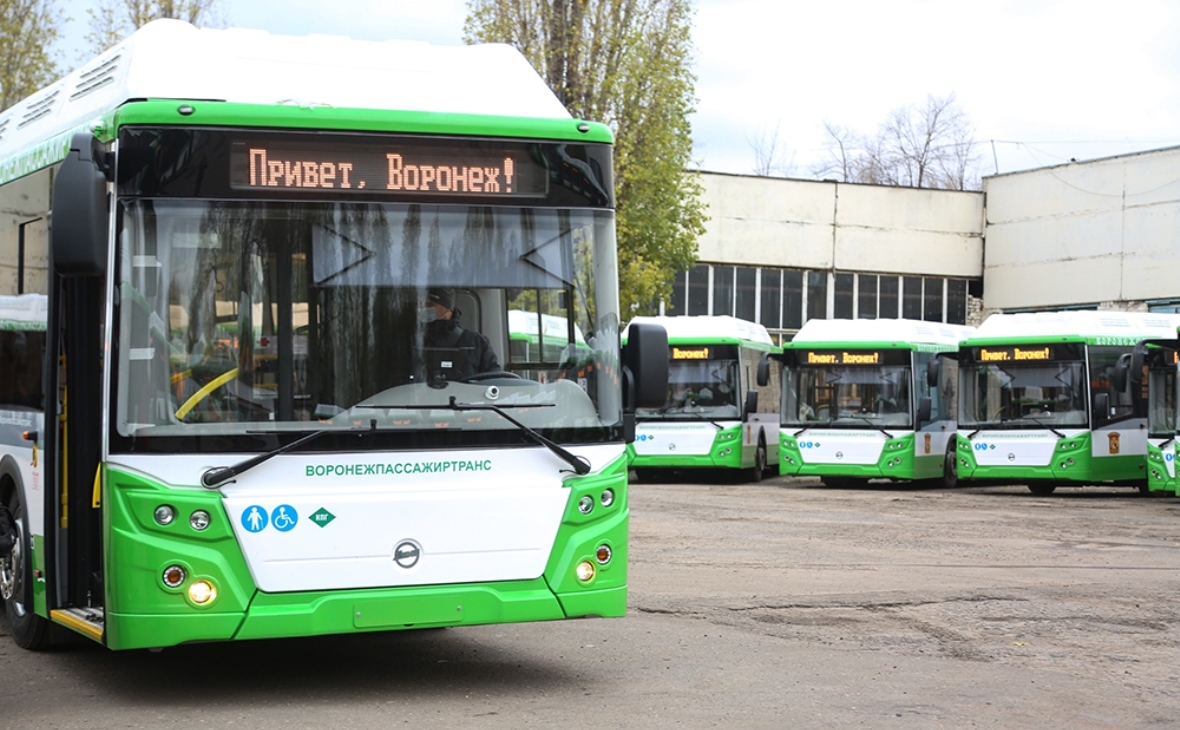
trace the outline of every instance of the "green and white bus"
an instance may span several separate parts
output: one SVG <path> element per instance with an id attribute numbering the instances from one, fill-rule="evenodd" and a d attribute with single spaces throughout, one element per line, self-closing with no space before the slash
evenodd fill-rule
<path id="1" fill-rule="evenodd" d="M 5 326 L 4 347 L 23 348 L 27 361 L 4 360 L 0 498 L 13 525 L 3 537 L 13 545 L 0 559 L 0 585 L 15 643 L 30 649 L 46 645 L 49 624 L 61 624 L 111 649 L 158 648 L 192 642 L 306 636 L 624 614 L 626 603 L 628 508 L 626 440 L 634 435 L 634 407 L 664 402 L 667 340 L 658 328 L 640 328 L 621 351 L 610 130 L 570 116 L 520 54 L 506 46 L 434 47 L 418 42 L 360 42 L 329 36 L 281 37 L 259 31 L 198 29 L 177 21 L 156 21 L 65 78 L 0 114 L 1 319 L 37 323 Z M 552 315 L 593 344 L 590 371 L 583 383 L 560 375 L 569 369 L 510 347 L 509 311 Z M 463 330 L 431 341 L 427 293 L 442 287 Z M 496 352 L 501 369 L 468 374 L 474 331 Z M 9 368 L 25 368 L 36 393 L 18 393 Z"/>
<path id="2" fill-rule="evenodd" d="M 809 320 L 783 349 L 780 474 L 795 476 L 818 476 L 827 486 L 857 486 L 874 479 L 905 481 L 942 479 L 947 486 L 955 486 L 954 460 L 956 356 L 959 342 L 971 333 L 970 327 L 901 319 L 859 320 Z"/>
<path id="3" fill-rule="evenodd" d="M 706 470 L 742 470 L 750 481 L 760 481 L 767 469 L 778 463 L 778 363 L 770 357 L 780 351 L 763 326 L 728 316 L 666 316 L 633 318 L 624 333 L 624 342 L 635 325 L 664 328 L 668 337 L 669 382 L 666 400 L 657 407 L 637 410 L 637 437 L 630 446 L 633 468 L 639 478 L 658 479 L 679 471 Z"/>
<path id="4" fill-rule="evenodd" d="M 991 315 L 960 348 L 958 470 L 960 479 L 1026 485 L 1035 494 L 1051 494 L 1058 486 L 1121 485 L 1145 489 L 1148 422 L 1146 391 L 1141 377 L 1129 377 L 1129 364 L 1136 346 L 1141 340 L 1175 338 L 1180 315 L 1107 311 L 1069 311 Z"/>
<path id="5" fill-rule="evenodd" d="M 1180 431 L 1180 408 L 1177 401 L 1180 363 L 1180 338 L 1140 343 L 1128 367 L 1129 375 L 1134 379 L 1146 369 L 1148 397 L 1147 410 L 1148 432 L 1146 464 L 1146 490 L 1175 496 L 1180 488 L 1177 476 L 1176 461 L 1180 448 L 1176 438 Z"/>

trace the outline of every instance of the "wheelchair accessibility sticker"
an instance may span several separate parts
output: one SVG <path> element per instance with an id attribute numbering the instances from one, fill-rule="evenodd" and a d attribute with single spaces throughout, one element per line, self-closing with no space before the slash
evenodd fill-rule
<path id="1" fill-rule="evenodd" d="M 277 530 L 281 532 L 287 532 L 294 528 L 298 521 L 298 514 L 292 506 L 284 504 L 275 508 L 268 514 L 267 510 L 259 505 L 252 505 L 243 512 L 241 522 L 244 528 L 251 533 L 258 533 L 263 531 L 268 525 L 272 525 Z"/>

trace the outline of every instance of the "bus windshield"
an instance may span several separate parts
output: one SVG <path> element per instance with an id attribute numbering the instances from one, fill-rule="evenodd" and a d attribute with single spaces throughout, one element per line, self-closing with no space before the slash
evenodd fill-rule
<path id="1" fill-rule="evenodd" d="M 910 398 L 910 367 L 901 365 L 867 366 L 857 365 L 852 367 L 836 366 L 829 367 L 795 366 L 785 370 L 785 393 L 784 425 L 801 427 L 828 426 L 855 428 L 890 426 L 897 427 L 912 427 Z"/>
<path id="2" fill-rule="evenodd" d="M 611 377 L 618 358 L 617 292 L 609 272 L 615 267 L 612 211 L 604 210 L 393 203 L 263 202 L 140 198 L 121 200 L 117 256 L 114 407 L 116 448 L 168 447 L 234 449 L 225 435 L 323 428 L 448 431 L 458 444 L 486 442 L 486 432 L 512 430 L 514 425 L 493 413 L 443 411 L 453 396 L 458 403 L 489 403 L 512 410 L 513 418 L 557 440 L 592 442 L 615 438 L 622 411 L 613 387 L 598 380 Z M 514 367 L 508 312 L 523 311 L 565 323 L 570 346 L 525 367 Z M 460 327 L 485 336 L 498 366 L 471 376 L 483 359 L 468 340 L 431 342 L 432 292 L 441 289 L 451 298 Z"/>
<path id="3" fill-rule="evenodd" d="M 673 361 L 669 363 L 669 381 L 668 396 L 664 405 L 657 409 L 639 409 L 636 414 L 639 419 L 695 420 L 700 419 L 736 419 L 742 416 L 737 394 L 740 388 L 738 378 L 738 361 L 734 359 L 711 359 L 707 360 Z"/>
<path id="4" fill-rule="evenodd" d="M 1048 363 L 1041 362 L 990 364 L 977 363 L 960 365 L 960 394 L 962 406 L 959 413 L 960 428 L 1031 428 L 1057 426 L 1085 427 L 1087 423 L 1084 366 L 1082 360 L 1056 360 Z"/>

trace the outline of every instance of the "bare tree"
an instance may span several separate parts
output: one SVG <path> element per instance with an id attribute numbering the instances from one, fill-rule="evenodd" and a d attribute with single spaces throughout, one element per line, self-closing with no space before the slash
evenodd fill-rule
<path id="1" fill-rule="evenodd" d="M 5 109 L 53 81 L 57 76 L 56 64 L 49 51 L 60 34 L 60 14 L 53 0 L 0 0 L 0 110 Z"/>
<path id="2" fill-rule="evenodd" d="M 793 152 L 789 158 L 784 159 L 788 152 L 786 148 L 781 146 L 779 138 L 780 123 L 776 121 L 772 130 L 764 124 L 759 126 L 758 130 L 754 136 L 746 138 L 753 151 L 755 160 L 753 173 L 762 176 L 769 176 L 773 175 L 788 176 L 794 173 L 795 168 Z"/>
<path id="3" fill-rule="evenodd" d="M 966 190 L 979 188 L 978 157 L 971 124 L 952 93 L 943 97 L 929 96 L 923 105 L 908 105 L 892 111 L 873 137 L 863 137 L 848 129 L 826 122 L 828 158 L 811 168 L 817 176 L 835 175 L 843 181 L 905 186 Z"/>
<path id="4" fill-rule="evenodd" d="M 216 0 L 100 0 L 96 8 L 89 9 L 91 32 L 85 37 L 92 51 L 97 54 L 116 44 L 135 30 L 154 20 L 168 18 L 183 20 L 196 25 L 217 25 L 220 21 L 215 14 Z"/>

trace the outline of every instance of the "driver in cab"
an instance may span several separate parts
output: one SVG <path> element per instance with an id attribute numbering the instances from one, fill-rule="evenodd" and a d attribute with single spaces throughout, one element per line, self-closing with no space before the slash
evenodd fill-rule
<path id="1" fill-rule="evenodd" d="M 487 337 L 478 332 L 465 329 L 460 325 L 461 311 L 455 307 L 454 291 L 449 288 L 433 287 L 428 289 L 426 297 L 419 311 L 420 320 L 424 322 L 423 346 L 427 348 L 456 349 L 465 354 L 455 363 L 460 381 L 483 373 L 501 372 L 501 367 Z"/>

